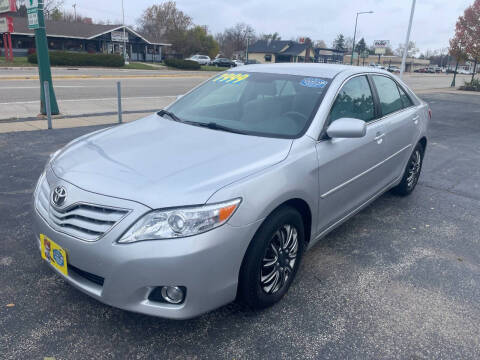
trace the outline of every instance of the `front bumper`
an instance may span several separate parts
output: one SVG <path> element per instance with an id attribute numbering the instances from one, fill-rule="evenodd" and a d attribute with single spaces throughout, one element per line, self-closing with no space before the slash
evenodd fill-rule
<path id="1" fill-rule="evenodd" d="M 190 237 L 167 240 L 156 240 L 120 245 L 116 241 L 129 226 L 149 209 L 138 204 L 128 204 L 134 210 L 113 229 L 97 241 L 87 242 L 54 229 L 35 209 L 34 214 L 34 229 L 38 245 L 40 247 L 39 234 L 44 234 L 66 250 L 68 263 L 81 271 L 69 270 L 68 276 L 58 273 L 76 288 L 104 303 L 127 310 L 166 318 L 179 319 L 191 318 L 219 307 L 234 300 L 236 296 L 239 271 L 245 252 L 258 226 L 257 222 L 240 228 L 227 224 L 208 232 Z M 151 301 L 147 298 L 155 286 L 185 286 L 187 290 L 185 300 L 180 306 Z M 82 191 L 86 197 L 96 196 L 105 200 L 103 196 L 90 193 L 68 184 L 70 190 L 80 199 Z M 51 181 L 50 175 L 49 185 L 53 188 L 60 180 Z M 95 281 L 95 277 L 103 278 L 103 284 Z M 94 277 L 82 275 L 83 271 Z"/>

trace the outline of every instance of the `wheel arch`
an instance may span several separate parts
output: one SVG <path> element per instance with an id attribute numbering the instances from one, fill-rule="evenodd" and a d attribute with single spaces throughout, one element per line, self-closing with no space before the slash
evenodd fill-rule
<path id="1" fill-rule="evenodd" d="M 302 218 L 304 226 L 305 236 L 305 243 L 308 247 L 311 237 L 312 227 L 312 212 L 308 203 L 303 198 L 295 197 L 284 201 L 278 205 L 265 217 L 264 222 L 268 218 L 279 209 L 287 206 L 293 208 L 299 212 Z"/>
<path id="2" fill-rule="evenodd" d="M 422 146 L 424 151 L 425 152 L 427 145 L 427 140 L 426 136 L 423 136 L 419 141 L 419 142 Z"/>

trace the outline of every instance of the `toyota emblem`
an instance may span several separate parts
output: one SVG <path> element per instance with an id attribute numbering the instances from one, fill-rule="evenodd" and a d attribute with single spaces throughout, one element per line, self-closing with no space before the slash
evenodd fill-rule
<path id="1" fill-rule="evenodd" d="M 66 193 L 67 195 L 66 189 L 62 186 L 57 186 L 54 190 L 52 196 L 52 200 L 55 205 L 60 207 L 61 206 L 63 205 L 66 199 Z"/>

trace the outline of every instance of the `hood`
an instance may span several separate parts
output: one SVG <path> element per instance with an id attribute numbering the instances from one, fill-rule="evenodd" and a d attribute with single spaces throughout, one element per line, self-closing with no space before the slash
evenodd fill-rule
<path id="1" fill-rule="evenodd" d="M 53 160 L 52 167 L 58 177 L 85 190 L 110 196 L 136 201 L 153 208 L 157 208 L 201 204 L 205 203 L 213 193 L 226 185 L 280 162 L 286 158 L 293 140 L 250 136 L 198 127 L 173 121 L 155 114 L 138 121 L 93 133 L 76 140 L 65 147 Z"/>

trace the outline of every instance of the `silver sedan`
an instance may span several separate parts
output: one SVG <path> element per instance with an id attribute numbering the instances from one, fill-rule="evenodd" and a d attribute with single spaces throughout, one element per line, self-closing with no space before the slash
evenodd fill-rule
<path id="1" fill-rule="evenodd" d="M 398 78 L 384 70 L 334 65 L 306 64 L 271 64 L 239 67 L 213 77 L 180 98 L 167 108 L 138 121 L 94 132 L 75 140 L 52 155 L 38 182 L 34 195 L 35 233 L 41 257 L 61 276 L 78 289 L 104 303 L 127 310 L 163 317 L 180 319 L 194 317 L 237 299 L 258 310 L 278 302 L 288 290 L 299 268 L 303 253 L 325 235 L 389 189 L 399 195 L 409 195 L 417 185 L 427 144 L 427 128 L 431 113 L 427 104 L 421 100 Z"/>

